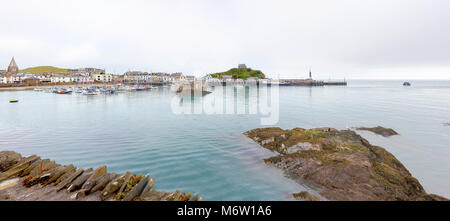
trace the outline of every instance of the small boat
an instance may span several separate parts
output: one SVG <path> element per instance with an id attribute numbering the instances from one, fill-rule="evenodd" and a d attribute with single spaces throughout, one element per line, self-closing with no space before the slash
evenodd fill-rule
<path id="1" fill-rule="evenodd" d="M 10 103 L 16 103 L 20 100 L 9 100 Z"/>
<path id="2" fill-rule="evenodd" d="M 93 90 L 87 90 L 83 92 L 83 95 L 97 95 L 97 93 Z"/>
<path id="3" fill-rule="evenodd" d="M 280 82 L 279 85 L 280 86 L 291 86 L 291 83 L 284 82 Z"/>
<path id="4" fill-rule="evenodd" d="M 56 93 L 59 94 L 71 94 L 72 92 L 72 91 L 64 89 L 63 87 L 62 89 L 60 89 L 56 90 Z"/>
<path id="5" fill-rule="evenodd" d="M 403 86 L 411 86 L 411 83 L 409 82 L 405 82 L 404 81 Z"/>
<path id="6" fill-rule="evenodd" d="M 114 94 L 115 92 L 115 91 L 111 89 L 107 89 L 103 91 L 102 92 L 102 93 L 107 94 Z"/>

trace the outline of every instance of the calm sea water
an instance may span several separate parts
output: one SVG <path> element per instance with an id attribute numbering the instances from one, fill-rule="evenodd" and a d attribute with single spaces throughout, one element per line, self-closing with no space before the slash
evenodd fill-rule
<path id="1" fill-rule="evenodd" d="M 165 87 L 152 91 L 123 93 L 116 95 L 102 95 L 90 97 L 77 94 L 63 95 L 30 91 L 0 92 L 0 150 L 13 150 L 25 155 L 37 154 L 64 164 L 72 164 L 85 168 L 107 165 L 109 170 L 120 173 L 127 171 L 154 175 L 157 189 L 172 191 L 176 189 L 188 192 L 198 192 L 207 200 L 290 200 L 289 193 L 304 191 L 306 187 L 284 176 L 280 170 L 265 165 L 261 159 L 274 154 L 257 145 L 242 135 L 245 131 L 260 127 L 261 115 L 235 114 L 180 114 L 174 114 L 171 107 L 175 94 Z M 277 126 L 287 129 L 295 127 L 333 127 L 342 129 L 360 126 L 383 126 L 393 128 L 402 135 L 386 138 L 367 132 L 358 132 L 374 144 L 383 146 L 397 157 L 423 185 L 428 192 L 450 197 L 450 126 L 443 125 L 450 122 L 450 81 L 412 81 L 412 87 L 403 87 L 401 81 L 350 81 L 348 87 L 280 87 L 280 117 Z M 184 99 L 174 103 L 180 106 L 192 105 Z M 212 93 L 203 99 L 222 92 L 219 87 Z M 227 93 L 225 99 L 233 99 L 235 95 Z M 7 103 L 11 99 L 20 99 L 19 103 Z M 239 99 L 236 104 L 249 105 Z"/>

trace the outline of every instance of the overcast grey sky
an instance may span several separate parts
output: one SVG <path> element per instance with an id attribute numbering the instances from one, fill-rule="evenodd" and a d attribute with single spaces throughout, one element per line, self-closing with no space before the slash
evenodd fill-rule
<path id="1" fill-rule="evenodd" d="M 39 0 L 0 0 L 0 69 L 5 69 L 14 55 L 20 68 L 43 65 L 71 68 L 90 66 L 104 68 L 109 72 L 122 73 L 128 70 L 157 71 L 172 72 L 179 71 L 200 76 L 206 73 L 224 71 L 241 63 L 262 71 L 272 78 L 305 78 L 310 66 L 316 78 L 373 78 L 414 79 L 419 78 L 450 79 L 450 0 L 287 0 L 209 0 L 113 1 L 79 0 L 75 1 Z"/>

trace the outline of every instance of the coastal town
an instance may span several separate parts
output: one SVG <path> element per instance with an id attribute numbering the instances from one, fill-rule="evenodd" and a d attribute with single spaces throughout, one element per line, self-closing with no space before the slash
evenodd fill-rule
<path id="1" fill-rule="evenodd" d="M 0 70 L 0 88 L 28 87 L 39 86 L 74 85 L 105 84 L 118 84 L 131 85 L 135 84 L 152 85 L 191 84 L 196 81 L 202 81 L 212 85 L 238 84 L 238 85 L 266 83 L 271 84 L 276 83 L 283 86 L 297 85 L 298 86 L 313 86 L 336 85 L 346 85 L 346 81 L 334 82 L 328 82 L 313 80 L 310 70 L 309 77 L 304 79 L 282 79 L 274 80 L 266 78 L 262 72 L 253 70 L 244 64 L 241 64 L 227 72 L 212 74 L 207 74 L 199 78 L 193 75 L 186 75 L 181 72 L 170 73 L 158 72 L 128 71 L 122 74 L 106 72 L 106 69 L 89 67 L 85 67 L 74 69 L 63 69 L 50 66 L 43 66 L 21 70 L 17 64 L 13 56 L 6 70 Z"/>
<path id="2" fill-rule="evenodd" d="M 185 76 L 181 72 L 177 73 L 151 73 L 139 71 L 129 71 L 123 74 L 108 73 L 105 69 L 87 67 L 75 69 L 59 69 L 50 67 L 43 71 L 26 71 L 29 69 L 20 70 L 13 56 L 7 70 L 0 70 L 0 87 L 28 86 L 39 85 L 66 84 L 82 84 L 105 83 L 143 83 L 166 84 L 184 81 L 191 81 L 195 80 L 195 77 L 189 75 Z"/>

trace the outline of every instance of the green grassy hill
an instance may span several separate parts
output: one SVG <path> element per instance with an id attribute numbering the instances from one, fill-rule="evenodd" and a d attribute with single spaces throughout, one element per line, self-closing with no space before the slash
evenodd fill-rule
<path id="1" fill-rule="evenodd" d="M 233 68 L 229 70 L 229 71 L 211 74 L 212 77 L 216 78 L 220 78 L 224 75 L 232 75 L 233 77 L 233 79 L 241 79 L 245 80 L 250 77 L 254 77 L 262 79 L 266 78 L 263 72 L 259 70 L 253 70 L 250 68 Z"/>
<path id="2" fill-rule="evenodd" d="M 20 71 L 20 72 L 25 73 L 67 73 L 68 69 L 66 69 L 50 66 L 40 66 L 36 67 L 33 67 L 21 70 Z"/>

